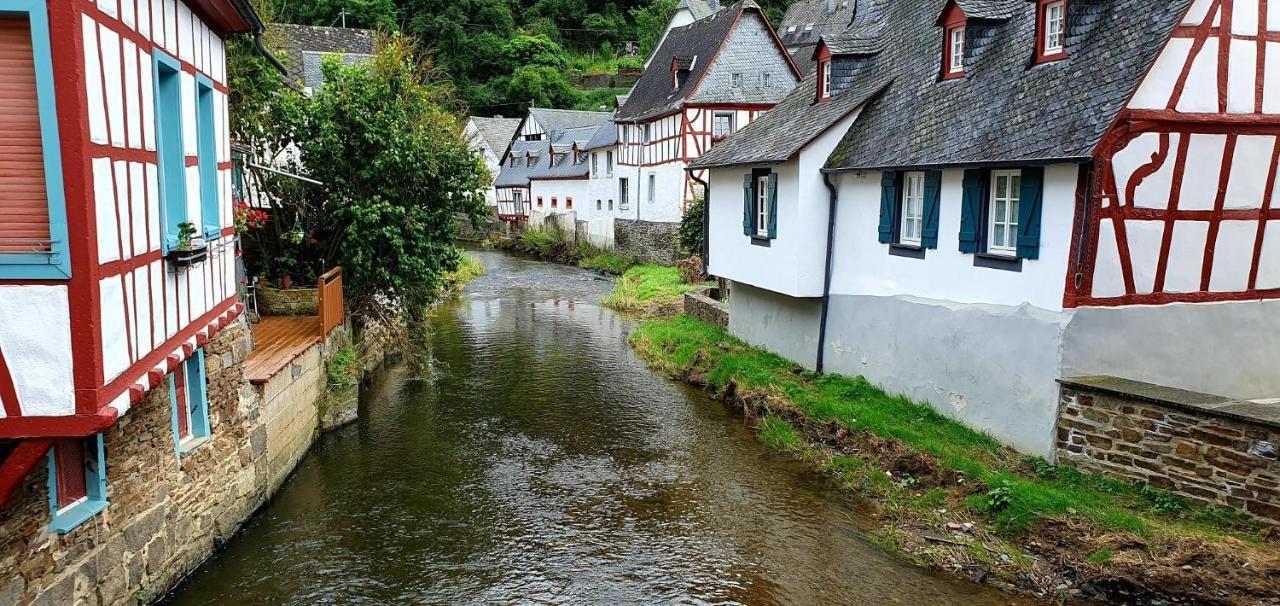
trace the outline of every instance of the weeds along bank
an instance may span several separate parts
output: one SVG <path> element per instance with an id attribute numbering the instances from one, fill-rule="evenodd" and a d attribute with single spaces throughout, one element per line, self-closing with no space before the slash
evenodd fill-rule
<path id="1" fill-rule="evenodd" d="M 1079 598 L 1143 603 L 1268 604 L 1280 602 L 1280 535 L 1231 510 L 1193 505 L 1168 492 L 1088 474 L 1021 455 L 925 406 L 886 393 L 861 378 L 813 374 L 788 360 L 754 348 L 701 321 L 681 316 L 647 320 L 633 332 L 629 342 L 655 370 L 701 387 L 755 420 L 759 439 L 768 446 L 808 462 L 838 486 L 874 505 L 882 525 L 871 534 L 883 548 L 906 555 L 921 565 L 1002 587 L 1009 591 L 1056 599 Z M 620 282 L 614 296 L 628 299 L 655 292 Z"/>

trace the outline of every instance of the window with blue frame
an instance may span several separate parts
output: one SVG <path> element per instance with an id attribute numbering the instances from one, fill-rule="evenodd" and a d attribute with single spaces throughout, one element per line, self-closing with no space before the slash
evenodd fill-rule
<path id="1" fill-rule="evenodd" d="M 75 437 L 57 439 L 48 456 L 49 464 L 49 494 L 52 517 L 49 530 L 60 533 L 70 532 L 107 507 L 105 452 L 102 435 L 96 434 L 85 438 Z"/>
<path id="2" fill-rule="evenodd" d="M 0 156 L 0 185 L 5 193 L 0 198 L 0 279 L 67 279 L 71 275 L 52 62 L 45 0 L 0 0 L 0 107 L 0 116 L 4 116 L 4 154 Z"/>
<path id="3" fill-rule="evenodd" d="M 200 178 L 201 222 L 206 239 L 213 239 L 220 236 L 221 226 L 219 207 L 217 177 L 217 156 L 214 99 L 214 90 L 212 81 L 204 75 L 197 75 L 196 80 L 198 169 Z"/>
<path id="4" fill-rule="evenodd" d="M 182 125 L 181 67 L 177 60 L 156 49 L 153 53 L 155 97 L 156 142 L 158 159 L 161 219 L 163 233 L 162 244 L 166 252 L 177 245 L 180 224 L 187 221 L 187 203 Z"/>
<path id="5" fill-rule="evenodd" d="M 170 397 L 172 405 L 172 426 L 175 438 L 175 452 L 179 457 L 194 449 L 207 440 L 210 434 L 204 352 L 201 348 L 170 375 Z"/>

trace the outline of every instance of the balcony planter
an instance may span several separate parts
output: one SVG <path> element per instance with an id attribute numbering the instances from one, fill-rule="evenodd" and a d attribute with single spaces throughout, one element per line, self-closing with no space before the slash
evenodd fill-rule
<path id="1" fill-rule="evenodd" d="M 165 257 L 167 261 L 175 267 L 182 268 L 193 266 L 204 261 L 208 256 L 208 246 L 202 242 L 198 245 L 193 244 L 190 248 L 169 250 Z"/>

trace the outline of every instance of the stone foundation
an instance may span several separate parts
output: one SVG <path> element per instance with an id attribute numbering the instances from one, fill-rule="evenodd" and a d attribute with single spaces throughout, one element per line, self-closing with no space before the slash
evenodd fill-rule
<path id="1" fill-rule="evenodd" d="M 684 314 L 693 317 L 723 329 L 727 330 L 729 323 L 729 306 L 725 303 L 717 300 L 718 288 L 706 288 L 689 292 L 684 295 Z"/>
<path id="2" fill-rule="evenodd" d="M 1280 406 L 1230 400 L 1226 398 L 1111 377 L 1082 377 L 1061 381 L 1061 405 L 1057 431 L 1057 457 L 1084 470 L 1147 483 L 1199 503 L 1230 507 L 1249 514 L 1268 524 L 1280 525 Z"/>

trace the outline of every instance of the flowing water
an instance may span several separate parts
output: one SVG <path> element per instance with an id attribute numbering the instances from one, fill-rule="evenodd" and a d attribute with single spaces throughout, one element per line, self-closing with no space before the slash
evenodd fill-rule
<path id="1" fill-rule="evenodd" d="M 652 374 L 625 343 L 630 321 L 597 304 L 612 285 L 589 272 L 476 250 L 488 273 L 432 315 L 430 334 L 434 365 L 427 378 L 416 379 L 400 364 L 380 372 L 362 394 L 359 422 L 321 437 L 279 493 L 220 551 L 170 597 L 170 604 L 535 603 L 596 604 L 670 603 L 971 605 L 1018 602 L 1007 595 L 911 567 L 869 544 L 862 531 L 872 524 L 850 498 L 825 488 L 820 477 L 758 445 L 746 423 L 701 393 Z"/>

